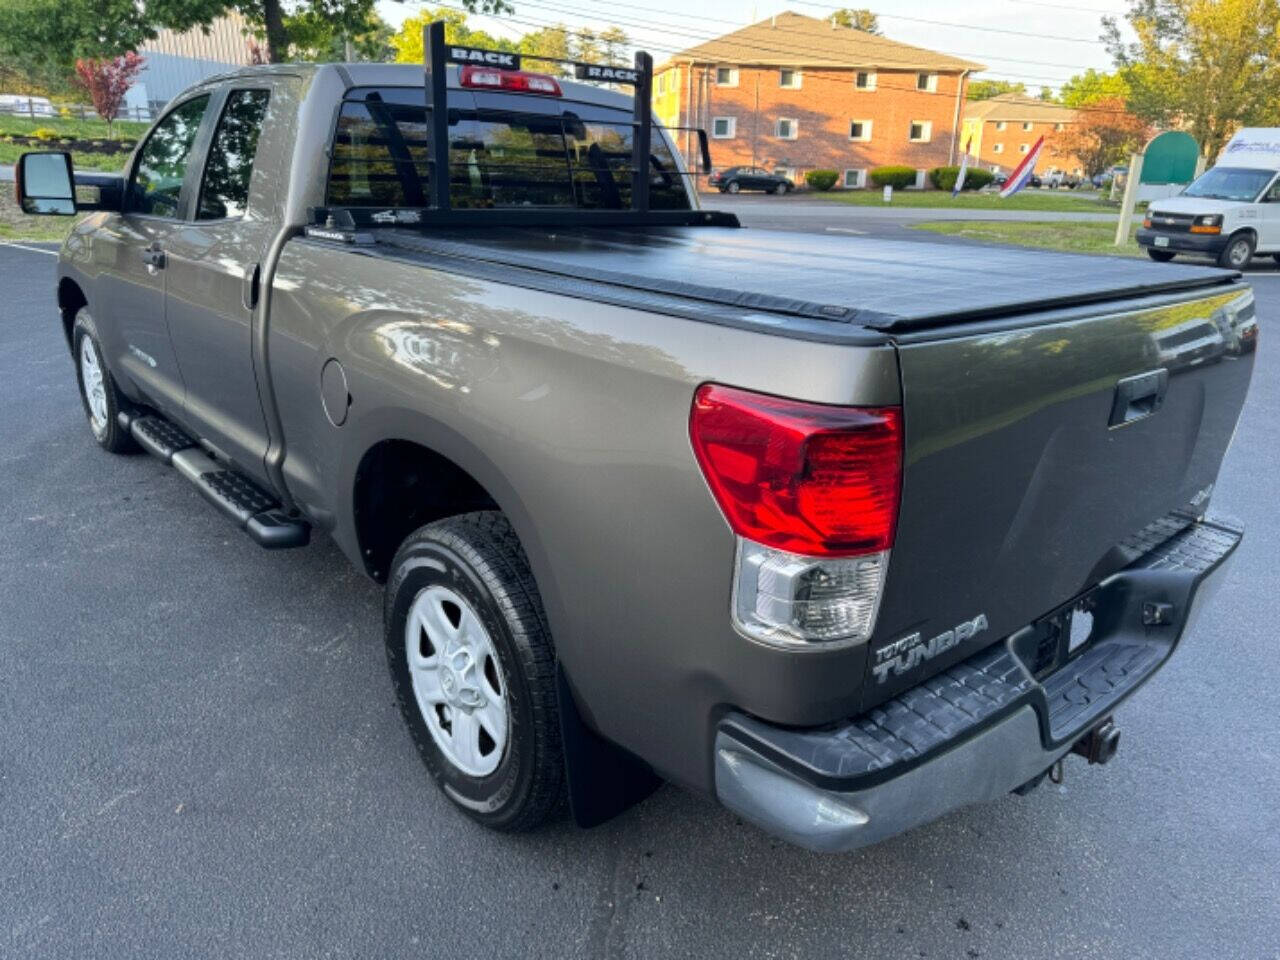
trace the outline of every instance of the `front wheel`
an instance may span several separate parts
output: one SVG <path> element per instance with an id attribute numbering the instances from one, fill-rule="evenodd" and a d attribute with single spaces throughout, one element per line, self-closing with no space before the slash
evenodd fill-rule
<path id="1" fill-rule="evenodd" d="M 557 811 L 567 793 L 557 705 L 554 650 L 542 606 L 523 548 L 505 517 L 497 512 L 481 512 L 444 519 L 418 529 L 405 540 L 393 561 L 383 606 L 386 653 L 398 702 L 424 764 L 445 794 L 466 814 L 486 826 L 503 831 L 531 830 Z"/>
<path id="2" fill-rule="evenodd" d="M 137 446 L 132 437 L 119 423 L 118 414 L 126 405 L 107 366 L 94 321 L 88 310 L 83 308 L 76 315 L 72 331 L 72 338 L 80 395 L 92 434 L 101 447 L 112 453 L 124 453 L 136 451 Z"/>
<path id="3" fill-rule="evenodd" d="M 1175 253 L 1164 250 L 1160 250 L 1149 247 L 1145 250 L 1150 259 L 1157 262 L 1168 262 L 1174 260 Z"/>
<path id="4" fill-rule="evenodd" d="M 781 183 L 776 186 L 772 192 L 776 195 L 785 195 L 788 191 L 788 185 L 785 183 Z"/>
<path id="5" fill-rule="evenodd" d="M 1221 267 L 1238 270 L 1242 270 L 1246 268 L 1252 259 L 1254 247 L 1254 241 L 1248 233 L 1232 236 L 1217 258 L 1217 264 Z"/>
<path id="6" fill-rule="evenodd" d="M 739 193 L 741 188 L 737 181 L 731 181 L 725 188 L 726 191 L 731 194 L 735 194 Z"/>

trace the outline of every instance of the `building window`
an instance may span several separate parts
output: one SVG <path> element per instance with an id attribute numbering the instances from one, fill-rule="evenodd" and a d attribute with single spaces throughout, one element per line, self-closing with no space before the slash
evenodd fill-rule
<path id="1" fill-rule="evenodd" d="M 843 187 L 851 189 L 860 189 L 866 186 L 866 169 L 845 169 L 843 175 Z"/>
<path id="2" fill-rule="evenodd" d="M 730 139 L 736 136 L 736 117 L 714 117 L 712 123 L 712 137 L 716 139 Z"/>
<path id="3" fill-rule="evenodd" d="M 859 71 L 855 73 L 855 87 L 860 90 L 873 91 L 876 89 L 876 85 L 877 73 L 869 71 Z"/>
<path id="4" fill-rule="evenodd" d="M 992 153 L 999 154 L 1003 152 L 1003 143 L 997 143 L 992 146 Z"/>
<path id="5" fill-rule="evenodd" d="M 1062 123 L 1054 123 L 1054 130 L 1059 133 L 1065 129 L 1065 125 Z"/>
<path id="6" fill-rule="evenodd" d="M 1031 131 L 1033 127 L 1033 122 L 1022 122 L 1022 129 L 1025 131 Z"/>
<path id="7" fill-rule="evenodd" d="M 739 73 L 738 68 L 729 66 L 718 66 L 716 69 L 715 78 L 716 86 L 731 87 L 737 87 L 739 79 Z"/>
<path id="8" fill-rule="evenodd" d="M 1019 153 L 1025 154 L 1029 152 L 1029 145 L 1024 143 L 1019 146 Z"/>
<path id="9" fill-rule="evenodd" d="M 937 89 L 937 75 L 932 73 L 918 73 L 916 79 L 916 89 L 920 91 L 934 93 Z"/>
<path id="10" fill-rule="evenodd" d="M 870 142 L 872 134 L 872 121 L 868 120 L 851 120 L 849 130 L 849 138 L 851 141 L 864 142 Z"/>
<path id="11" fill-rule="evenodd" d="M 790 89 L 799 89 L 801 86 L 801 73 L 798 69 L 782 68 L 779 72 L 779 83 L 780 87 Z"/>
<path id="12" fill-rule="evenodd" d="M 794 118 L 779 118 L 776 123 L 775 128 L 775 136 L 782 139 L 796 139 L 798 132 L 798 120 Z"/>
<path id="13" fill-rule="evenodd" d="M 656 92 L 658 95 L 662 95 L 666 93 L 667 73 L 662 73 L 656 79 Z"/>
<path id="14" fill-rule="evenodd" d="M 909 131 L 909 142 L 928 142 L 931 138 L 931 121 L 911 121 Z"/>
<path id="15" fill-rule="evenodd" d="M 1005 121 L 1000 121 L 996 123 L 995 127 L 997 131 L 1004 131 L 1007 125 Z"/>

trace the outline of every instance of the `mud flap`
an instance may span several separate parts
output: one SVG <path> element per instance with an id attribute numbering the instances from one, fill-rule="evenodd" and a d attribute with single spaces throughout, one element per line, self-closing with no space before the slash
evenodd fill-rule
<path id="1" fill-rule="evenodd" d="M 562 665 L 557 664 L 557 694 L 571 811 L 579 827 L 589 828 L 605 823 L 646 798 L 664 782 L 645 763 L 628 752 L 606 740 L 586 725 L 576 704 L 572 689 Z"/>

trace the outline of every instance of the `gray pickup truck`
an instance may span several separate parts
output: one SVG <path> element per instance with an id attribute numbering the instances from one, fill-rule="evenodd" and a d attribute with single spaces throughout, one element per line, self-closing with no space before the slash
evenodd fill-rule
<path id="1" fill-rule="evenodd" d="M 498 830 L 530 829 L 568 803 L 580 824 L 601 823 L 668 779 L 718 801 L 772 833 L 819 850 L 851 850 L 970 804 L 1033 788 L 1074 752 L 1102 764 L 1116 751 L 1115 709 L 1169 658 L 1243 535 L 1240 526 L 1206 512 L 1250 382 L 1257 332 L 1252 293 L 1236 273 L 1022 251 L 939 246 L 743 229 L 732 215 L 701 209 L 684 159 L 704 138 L 652 125 L 649 67 L 568 66 L 583 82 L 522 69 L 517 57 L 448 46 L 432 27 L 426 65 L 261 66 L 207 80 L 178 97 L 141 141 L 122 176 L 76 175 L 66 154 L 26 154 L 17 174 L 25 211 L 83 215 L 60 252 L 56 297 L 93 437 L 111 453 L 140 448 L 162 459 L 264 548 L 300 547 L 321 530 L 385 590 L 385 652 L 404 717 L 431 776 L 464 813 Z"/>

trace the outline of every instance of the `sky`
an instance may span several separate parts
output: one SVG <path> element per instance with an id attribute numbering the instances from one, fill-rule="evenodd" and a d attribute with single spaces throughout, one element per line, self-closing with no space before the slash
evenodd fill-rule
<path id="1" fill-rule="evenodd" d="M 1112 61 L 1100 40 L 1102 15 L 1121 16 L 1128 5 L 1122 0 L 948 0 L 887 0 L 868 2 L 845 0 L 848 6 L 867 6 L 879 15 L 882 32 L 889 38 L 986 64 L 982 78 L 1021 81 L 1033 92 L 1044 85 L 1055 89 L 1068 78 L 1089 68 L 1109 70 Z M 509 38 L 552 24 L 599 29 L 614 24 L 624 28 L 634 45 L 646 47 L 659 63 L 672 53 L 788 9 L 815 17 L 825 17 L 842 3 L 770 2 L 766 0 L 700 0 L 695 4 L 673 0 L 616 0 L 510 0 L 516 13 L 504 18 L 471 16 L 472 25 Z M 394 26 L 421 7 L 418 3 L 379 0 L 379 13 Z"/>

